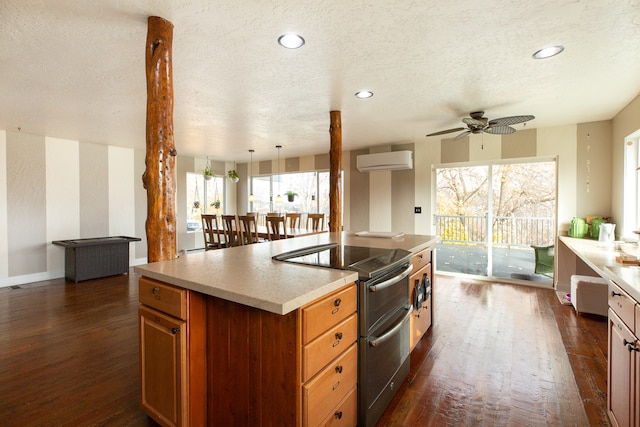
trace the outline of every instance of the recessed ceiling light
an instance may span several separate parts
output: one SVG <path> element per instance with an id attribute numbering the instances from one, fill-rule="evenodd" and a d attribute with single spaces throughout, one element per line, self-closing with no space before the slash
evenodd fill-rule
<path id="1" fill-rule="evenodd" d="M 355 96 L 360 99 L 364 99 L 369 98 L 373 96 L 373 92 L 367 90 L 363 90 L 355 93 Z"/>
<path id="2" fill-rule="evenodd" d="M 552 46 L 541 49 L 535 52 L 532 56 L 535 59 L 544 59 L 552 57 L 557 55 L 563 51 L 565 46 L 559 45 L 556 46 Z"/>
<path id="3" fill-rule="evenodd" d="M 278 39 L 278 43 L 283 47 L 290 49 L 296 49 L 302 47 L 305 43 L 304 38 L 297 34 L 289 33 L 281 35 Z"/>

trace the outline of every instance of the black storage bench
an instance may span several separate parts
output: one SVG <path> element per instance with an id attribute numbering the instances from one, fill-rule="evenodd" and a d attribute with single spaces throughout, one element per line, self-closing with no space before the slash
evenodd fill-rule
<path id="1" fill-rule="evenodd" d="M 52 241 L 54 245 L 65 247 L 65 277 L 75 282 L 127 273 L 129 268 L 129 243 L 133 241 L 140 241 L 141 238 L 122 236 L 107 237 Z"/>

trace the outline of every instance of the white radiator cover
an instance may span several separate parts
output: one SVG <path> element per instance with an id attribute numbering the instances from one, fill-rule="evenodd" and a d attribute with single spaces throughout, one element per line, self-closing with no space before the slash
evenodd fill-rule
<path id="1" fill-rule="evenodd" d="M 386 152 L 362 155 L 357 156 L 357 169 L 361 172 L 365 172 L 383 170 L 405 170 L 413 168 L 413 151 L 392 151 L 390 152 Z"/>

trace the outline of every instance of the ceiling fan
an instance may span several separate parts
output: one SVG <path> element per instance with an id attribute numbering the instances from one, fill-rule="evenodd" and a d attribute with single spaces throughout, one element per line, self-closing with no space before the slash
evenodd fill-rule
<path id="1" fill-rule="evenodd" d="M 470 134 L 486 133 L 493 134 L 510 134 L 517 131 L 509 125 L 512 125 L 526 122 L 535 118 L 533 115 L 523 115 L 506 117 L 490 120 L 484 116 L 484 111 L 471 112 L 469 118 L 463 118 L 462 122 L 466 124 L 467 128 L 462 127 L 450 129 L 432 133 L 426 135 L 427 137 L 445 134 L 455 132 L 464 131 L 454 138 L 454 142 Z"/>

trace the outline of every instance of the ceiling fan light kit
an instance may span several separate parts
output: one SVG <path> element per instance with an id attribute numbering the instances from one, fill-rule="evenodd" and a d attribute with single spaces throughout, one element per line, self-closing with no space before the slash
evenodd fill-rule
<path id="1" fill-rule="evenodd" d="M 466 124 L 467 128 L 461 127 L 449 129 L 432 133 L 426 135 L 427 137 L 441 135 L 456 132 L 463 131 L 454 138 L 454 142 L 471 134 L 489 133 L 490 134 L 511 134 L 517 131 L 511 125 L 527 122 L 534 119 L 534 115 L 524 115 L 512 116 L 489 120 L 488 118 L 484 117 L 484 111 L 470 112 L 470 117 L 461 119 Z"/>

